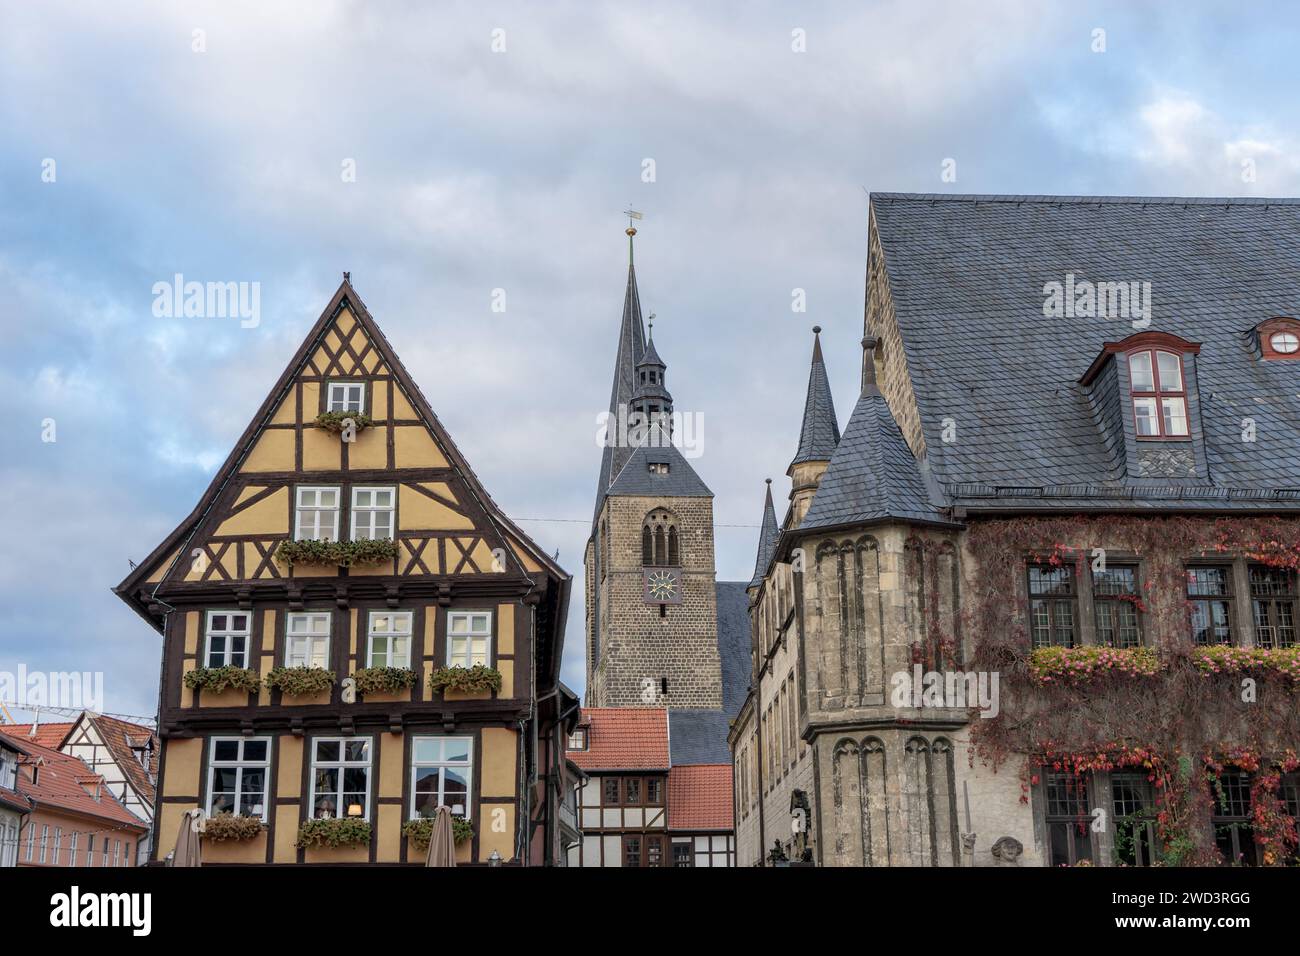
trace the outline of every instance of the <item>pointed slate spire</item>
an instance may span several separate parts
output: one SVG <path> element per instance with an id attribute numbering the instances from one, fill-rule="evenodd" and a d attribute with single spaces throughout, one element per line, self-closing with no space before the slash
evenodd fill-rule
<path id="1" fill-rule="evenodd" d="M 863 338 L 863 363 L 862 390 L 841 441 L 835 451 L 800 528 L 828 527 L 892 520 L 946 524 L 947 520 L 933 502 L 919 463 L 908 446 L 900 428 L 877 385 L 873 353 L 876 339 Z"/>
<path id="2" fill-rule="evenodd" d="M 645 353 L 645 335 L 633 258 L 632 242 L 636 232 L 635 227 L 629 227 L 629 268 L 611 391 L 609 415 L 597 492 L 595 510 L 598 514 L 609 486 L 625 465 L 632 449 L 618 446 L 620 416 L 626 418 L 636 385 L 636 368 Z"/>
<path id="3" fill-rule="evenodd" d="M 819 338 L 821 327 L 816 325 L 813 329 L 815 339 L 799 445 L 790 467 L 808 461 L 829 461 L 841 439 Z"/>
<path id="4" fill-rule="evenodd" d="M 748 587 L 755 587 L 761 584 L 772 556 L 776 548 L 779 532 L 776 521 L 771 490 L 771 479 L 766 479 L 767 486 L 764 513 L 761 526 L 754 574 Z"/>

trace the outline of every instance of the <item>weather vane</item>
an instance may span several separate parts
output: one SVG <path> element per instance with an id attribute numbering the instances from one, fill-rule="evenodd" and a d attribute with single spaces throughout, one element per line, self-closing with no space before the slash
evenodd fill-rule
<path id="1" fill-rule="evenodd" d="M 639 221 L 643 219 L 643 214 L 629 207 L 624 213 L 629 219 L 629 225 L 627 231 L 629 235 L 636 235 L 636 230 L 632 221 Z"/>

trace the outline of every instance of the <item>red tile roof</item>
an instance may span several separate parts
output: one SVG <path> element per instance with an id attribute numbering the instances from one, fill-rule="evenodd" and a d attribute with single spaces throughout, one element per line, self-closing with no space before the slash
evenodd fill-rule
<path id="1" fill-rule="evenodd" d="M 566 756 L 585 771 L 640 769 L 667 770 L 670 766 L 667 710 L 660 708 L 621 708 L 584 708 L 582 712 L 583 722 L 589 722 L 587 734 L 587 749 L 583 751 L 567 751 Z"/>
<path id="2" fill-rule="evenodd" d="M 32 742 L 51 749 L 58 749 L 69 731 L 74 726 L 74 722 L 57 722 L 53 723 L 41 723 L 36 726 L 36 736 L 31 736 L 32 723 L 12 724 L 0 724 L 0 731 L 19 742 Z"/>
<path id="3" fill-rule="evenodd" d="M 132 825 L 144 833 L 145 824 L 121 804 L 102 781 L 102 777 L 94 773 L 80 760 L 22 738 L 10 737 L 27 751 L 18 780 L 18 792 L 33 801 L 37 809 L 46 807 L 98 818 L 119 825 Z M 41 761 L 36 784 L 31 782 L 29 765 L 37 760 Z M 92 795 L 95 781 L 100 782 L 99 800 Z M 9 736 L 9 724 L 0 729 L 0 735 Z"/>
<path id="4" fill-rule="evenodd" d="M 681 831 L 708 830 L 733 830 L 733 779 L 732 766 L 725 764 L 674 767 L 669 771 L 667 801 L 669 829 Z"/>
<path id="5" fill-rule="evenodd" d="M 157 738 L 149 727 L 98 714 L 88 714 L 119 768 L 142 798 L 152 805 L 155 799 L 153 779 L 149 774 L 156 774 L 161 749 Z M 151 767 L 147 770 L 137 757 L 132 744 L 146 744 L 152 737 L 153 741 Z"/>

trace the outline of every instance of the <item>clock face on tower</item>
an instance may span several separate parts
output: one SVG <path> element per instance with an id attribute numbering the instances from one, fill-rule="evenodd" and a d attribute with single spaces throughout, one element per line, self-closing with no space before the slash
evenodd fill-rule
<path id="1" fill-rule="evenodd" d="M 646 603 L 657 605 L 678 605 L 682 603 L 682 586 L 680 569 L 672 568 L 644 568 L 643 573 L 643 596 Z"/>

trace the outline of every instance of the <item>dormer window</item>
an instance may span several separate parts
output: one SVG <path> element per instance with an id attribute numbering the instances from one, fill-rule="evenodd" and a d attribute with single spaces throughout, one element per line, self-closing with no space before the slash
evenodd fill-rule
<path id="1" fill-rule="evenodd" d="M 1156 349 L 1145 349 L 1128 353 L 1131 390 L 1137 437 L 1141 439 L 1184 438 L 1188 436 L 1187 404 L 1181 356 L 1173 352 Z"/>
<path id="2" fill-rule="evenodd" d="M 670 467 L 668 462 L 650 462 L 648 465 L 649 473 L 659 475 L 665 475 L 669 474 Z"/>
<path id="3" fill-rule="evenodd" d="M 1300 321 L 1290 317 L 1279 316 L 1270 319 L 1260 324 L 1256 329 L 1261 357 L 1266 361 L 1287 360 L 1300 360 Z"/>

